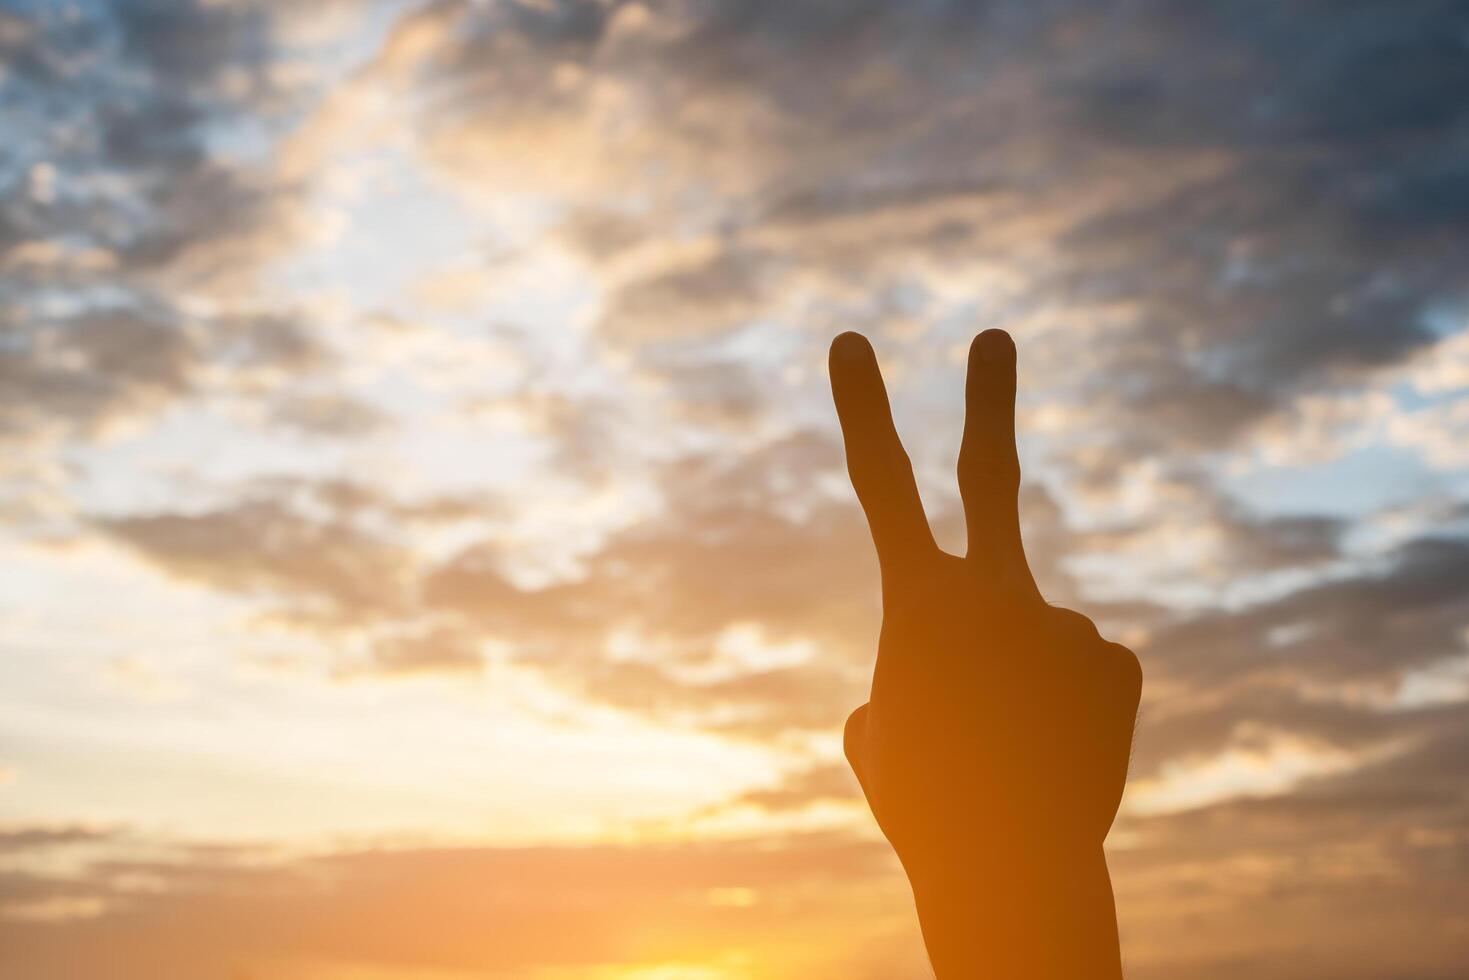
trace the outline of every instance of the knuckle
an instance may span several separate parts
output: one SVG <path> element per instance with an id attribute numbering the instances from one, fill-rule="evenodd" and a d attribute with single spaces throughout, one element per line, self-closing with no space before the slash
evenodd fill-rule
<path id="1" fill-rule="evenodd" d="M 980 453 L 972 450 L 967 452 L 961 450 L 957 466 L 958 474 L 962 480 L 983 484 L 1006 485 L 1013 483 L 1018 485 L 1021 475 L 1018 458 L 1013 454 Z"/>
<path id="2" fill-rule="evenodd" d="M 1143 670 L 1139 659 L 1133 651 L 1122 644 L 1103 638 L 1095 624 L 1090 618 L 1076 611 L 1060 607 L 1052 607 L 1052 615 L 1060 634 L 1072 641 L 1100 647 L 1096 652 L 1104 676 L 1134 697 L 1140 697 L 1143 680 Z"/>
<path id="3" fill-rule="evenodd" d="M 1087 640 L 1096 639 L 1100 634 L 1094 622 L 1087 616 L 1069 608 L 1056 606 L 1051 608 L 1053 618 L 1061 632 L 1070 637 Z"/>
<path id="4" fill-rule="evenodd" d="M 1109 641 L 1107 652 L 1113 668 L 1129 691 L 1140 694 L 1143 681 L 1143 670 L 1139 659 L 1133 651 L 1123 645 Z"/>

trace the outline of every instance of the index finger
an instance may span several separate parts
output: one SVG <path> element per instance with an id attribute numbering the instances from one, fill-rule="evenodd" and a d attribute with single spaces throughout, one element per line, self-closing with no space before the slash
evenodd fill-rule
<path id="1" fill-rule="evenodd" d="M 850 479 L 866 516 L 885 578 L 913 554 L 937 548 L 925 516 L 910 461 L 902 445 L 893 422 L 889 401 L 874 351 L 865 336 L 847 331 L 833 340 L 829 361 L 832 392 L 843 436 Z"/>

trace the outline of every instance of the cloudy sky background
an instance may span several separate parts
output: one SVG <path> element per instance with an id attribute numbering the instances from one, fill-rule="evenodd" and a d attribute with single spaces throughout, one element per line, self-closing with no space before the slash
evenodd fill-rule
<path id="1" fill-rule="evenodd" d="M 1131 784 L 1110 846 L 1130 978 L 1449 979 L 1469 960 L 1469 3 L 1442 0 L 849 2 L 541 0 L 465 2 L 6 2 L 0 22 L 0 977 L 241 980 L 720 980 L 926 976 L 905 886 L 839 759 L 839 723 L 864 696 L 878 619 L 875 563 L 843 470 L 823 365 L 827 342 L 845 328 L 873 337 L 940 541 L 962 548 L 954 464 L 967 340 L 992 325 L 1018 338 L 1026 538 L 1042 589 L 1136 648 L 1148 673 Z"/>

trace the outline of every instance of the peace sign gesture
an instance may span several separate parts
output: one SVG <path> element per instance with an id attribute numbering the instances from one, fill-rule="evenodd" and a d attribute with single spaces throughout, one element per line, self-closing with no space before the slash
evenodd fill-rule
<path id="1" fill-rule="evenodd" d="M 1016 350 L 1008 333 L 992 329 L 977 336 L 969 352 L 965 423 L 957 470 L 969 538 L 964 558 L 939 551 L 925 517 L 909 460 L 898 437 L 876 357 L 865 337 L 844 333 L 831 344 L 830 375 L 852 482 L 870 527 L 882 574 L 883 620 L 870 698 L 847 722 L 844 746 L 875 816 L 903 863 L 913 885 L 931 957 L 941 979 L 977 976 L 1040 978 L 1120 977 L 1112 898 L 1101 847 L 1121 799 L 1141 687 L 1141 670 L 1130 650 L 1102 639 L 1088 618 L 1043 602 L 1025 560 L 1018 515 L 1019 468 L 1015 437 Z"/>

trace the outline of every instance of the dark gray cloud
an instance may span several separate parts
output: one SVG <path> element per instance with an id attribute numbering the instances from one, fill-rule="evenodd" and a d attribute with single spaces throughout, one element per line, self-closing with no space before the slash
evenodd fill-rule
<path id="1" fill-rule="evenodd" d="M 577 229 L 602 229 L 594 254 L 625 248 L 640 220 L 649 239 L 702 226 L 720 246 L 711 257 L 623 282 L 603 324 L 613 342 L 686 336 L 774 317 L 793 288 L 830 291 L 858 276 L 873 294 L 914 260 L 1025 263 L 1023 287 L 997 314 L 1013 320 L 1042 311 L 1082 321 L 1126 308 L 1126 320 L 1085 352 L 1095 383 L 1083 384 L 1099 416 L 1112 422 L 1113 460 L 1156 451 L 1198 452 L 1238 443 L 1253 425 L 1307 390 L 1361 376 L 1435 342 L 1424 316 L 1437 307 L 1464 303 L 1466 163 L 1462 40 L 1469 14 L 1461 2 L 1425 2 L 1406 15 L 1385 2 L 1232 5 L 1224 11 L 1164 0 L 1116 3 L 654 4 L 656 30 L 619 29 L 627 6 L 573 3 L 441 12 L 470 37 L 435 69 L 463 85 L 467 113 L 491 87 L 511 113 L 517 97 L 551 130 L 605 125 L 575 87 L 558 86 L 548 65 L 568 63 L 630 89 L 632 141 L 606 146 L 613 185 L 592 189 L 609 197 L 656 199 L 665 185 L 713 185 L 723 204 L 652 212 L 632 204 L 633 219 L 578 221 Z"/>
<path id="2" fill-rule="evenodd" d="M 196 345 L 172 322 L 148 318 L 128 309 L 52 324 L 13 322 L 0 355 L 0 433 L 11 437 L 24 436 L 47 424 L 69 422 L 82 432 L 93 431 L 112 420 L 171 401 L 190 388 L 201 359 Z"/>
<path id="3" fill-rule="evenodd" d="M 185 0 L 143 0 L 137 3 L 80 6 L 72 13 L 35 5 L 24 14 L 10 14 L 15 48 L 25 52 L 7 73 L 1 98 L 11 109 L 14 128 L 3 187 L 8 226 L 29 238 L 98 246 L 120 255 L 124 267 L 153 268 L 186 249 L 257 230 L 267 211 L 266 188 L 250 186 L 252 177 L 209 151 L 210 134 L 233 125 L 249 125 L 272 96 L 269 16 L 263 6 L 207 4 Z M 47 190 L 36 193 L 34 167 L 48 170 Z"/>
<path id="4" fill-rule="evenodd" d="M 1159 634 L 1151 645 L 1162 670 L 1179 673 L 1201 683 L 1248 678 L 1284 668 L 1307 678 L 1323 681 L 1379 680 L 1458 652 L 1460 635 L 1469 611 L 1469 543 L 1459 539 L 1424 538 L 1407 542 L 1389 556 L 1387 568 L 1341 577 L 1239 612 L 1220 611 L 1198 617 Z"/>
<path id="5" fill-rule="evenodd" d="M 305 353 L 316 346 L 295 325 L 249 313 L 201 313 L 180 303 L 179 288 L 207 290 L 213 282 L 239 279 L 287 235 L 282 217 L 292 206 L 290 190 L 273 182 L 268 169 L 219 149 L 250 131 L 260 134 L 288 95 L 274 84 L 270 16 L 264 5 L 147 1 L 62 7 L 32 5 L 5 14 L 0 39 L 6 66 L 0 89 L 8 136 L 0 158 L 0 297 L 3 427 L 9 437 L 70 424 L 73 436 L 91 436 L 113 419 L 158 410 L 193 392 L 203 368 L 214 365 L 306 369 Z"/>
<path id="6" fill-rule="evenodd" d="M 6 322 L 0 359 L 0 435 L 17 439 L 58 427 L 74 438 L 94 438 L 111 424 L 148 415 L 204 391 L 206 371 L 222 368 L 227 372 L 223 384 L 216 379 L 211 390 L 246 391 L 274 385 L 273 375 L 321 373 L 329 361 L 327 353 L 295 322 L 280 317 L 232 315 L 208 318 L 185 318 L 176 311 L 151 303 L 107 306 L 65 318 L 16 313 Z M 318 401 L 284 398 L 278 422 L 318 430 L 331 423 L 366 423 L 373 412 L 360 405 L 349 419 L 348 404 L 326 394 Z M 339 412 L 324 411 L 335 404 Z"/>
<path id="7" fill-rule="evenodd" d="M 1396 549 L 1384 567 L 1348 574 L 1245 609 L 1204 613 L 1160 628 L 1141 652 L 1150 681 L 1169 693 L 1165 700 L 1145 707 L 1139 727 L 1133 771 L 1138 775 L 1154 774 L 1171 759 L 1203 757 L 1230 747 L 1263 749 L 1274 736 L 1292 736 L 1311 744 L 1357 753 L 1404 743 L 1435 742 L 1463 720 L 1460 712 L 1393 702 L 1410 673 L 1464 654 L 1464 636 L 1469 624 L 1469 548 L 1462 540 L 1425 538 L 1411 541 Z M 1378 772 L 1406 764 L 1396 759 Z"/>

